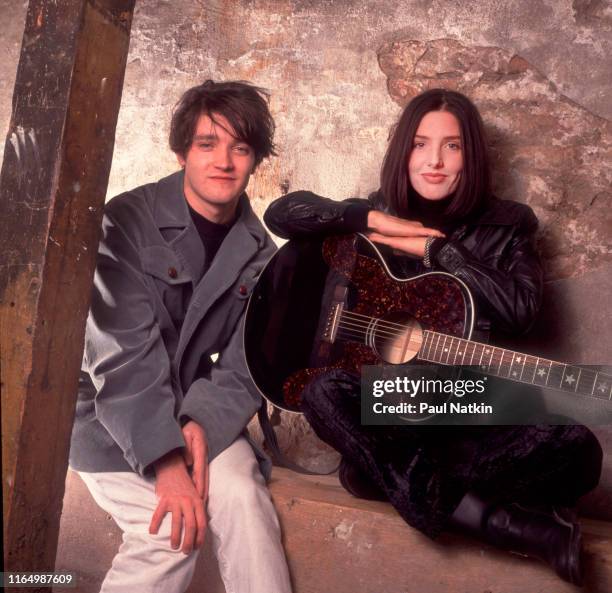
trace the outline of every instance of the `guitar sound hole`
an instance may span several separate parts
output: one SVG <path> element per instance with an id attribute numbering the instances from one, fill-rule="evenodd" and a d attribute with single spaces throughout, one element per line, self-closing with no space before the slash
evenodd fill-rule
<path id="1" fill-rule="evenodd" d="M 418 321 L 402 313 L 392 313 L 373 321 L 368 329 L 367 341 L 383 361 L 390 364 L 403 364 L 415 358 L 421 348 L 422 340 L 422 328 Z"/>

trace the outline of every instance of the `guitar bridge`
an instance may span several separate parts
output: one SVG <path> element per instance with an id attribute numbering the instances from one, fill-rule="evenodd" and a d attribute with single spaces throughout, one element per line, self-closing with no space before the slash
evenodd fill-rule
<path id="1" fill-rule="evenodd" d="M 323 341 L 330 343 L 334 343 L 337 335 L 341 315 L 344 308 L 344 303 L 347 291 L 347 288 L 343 286 L 337 286 L 334 292 L 334 297 L 322 336 Z"/>

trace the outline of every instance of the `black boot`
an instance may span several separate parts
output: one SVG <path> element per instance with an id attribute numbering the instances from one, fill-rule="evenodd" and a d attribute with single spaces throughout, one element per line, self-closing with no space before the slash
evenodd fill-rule
<path id="1" fill-rule="evenodd" d="M 551 514 L 526 509 L 515 504 L 505 506 L 491 505 L 470 493 L 465 496 L 451 518 L 451 526 L 456 530 L 503 549 L 539 559 L 549 564 L 562 579 L 577 585 L 582 584 L 581 549 L 581 534 L 579 525 L 560 513 L 555 511 Z"/>
<path id="2" fill-rule="evenodd" d="M 355 465 L 349 462 L 343 457 L 342 458 L 339 467 L 339 479 L 342 486 L 355 497 L 368 500 L 383 501 L 387 501 L 388 498 L 381 488 L 367 476 Z"/>
<path id="3" fill-rule="evenodd" d="M 500 507 L 492 512 L 487 520 L 485 530 L 490 542 L 501 548 L 535 557 L 548 563 L 557 573 L 563 579 L 577 585 L 582 585 L 581 550 L 581 533 L 579 524 L 566 521 L 558 514 L 549 515 L 541 512 L 528 510 L 517 505 L 512 505 L 505 507 Z"/>

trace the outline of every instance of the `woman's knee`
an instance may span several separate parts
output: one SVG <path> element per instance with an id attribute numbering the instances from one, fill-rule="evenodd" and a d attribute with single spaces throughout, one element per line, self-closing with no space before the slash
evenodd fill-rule
<path id="1" fill-rule="evenodd" d="M 581 430 L 576 440 L 576 449 L 577 465 L 580 469 L 584 489 L 588 492 L 597 486 L 600 480 L 603 457 L 603 451 L 597 438 L 592 431 L 581 425 Z"/>
<path id="2" fill-rule="evenodd" d="M 574 497 L 580 497 L 595 488 L 599 482 L 602 467 L 603 453 L 601 446 L 596 436 L 587 427 L 580 425 L 568 425 L 564 427 L 558 426 L 555 436 L 558 442 L 563 443 L 560 455 L 569 460 L 565 474 L 570 483 L 566 484 L 566 488 L 573 492 Z"/>
<path id="3" fill-rule="evenodd" d="M 347 400 L 353 399 L 359 395 L 360 387 L 360 382 L 358 377 L 341 369 L 334 369 L 313 379 L 306 387 L 302 395 L 302 401 L 305 411 L 321 411 L 325 412 L 331 409 L 337 409 L 343 405 L 346 405 Z"/>

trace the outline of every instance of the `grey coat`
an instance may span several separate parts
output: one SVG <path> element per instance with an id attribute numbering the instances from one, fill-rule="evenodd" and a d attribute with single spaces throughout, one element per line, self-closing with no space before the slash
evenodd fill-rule
<path id="1" fill-rule="evenodd" d="M 70 466 L 79 471 L 134 471 L 144 475 L 152 470 L 152 463 L 173 449 L 184 446 L 180 424 L 191 418 L 205 429 L 211 460 L 236 440 L 261 404 L 261 398 L 246 369 L 242 344 L 242 322 L 246 303 L 258 275 L 276 247 L 251 209 L 247 196 L 241 197 L 239 216 L 221 246 L 207 272 L 203 275 L 205 251 L 191 219 L 183 193 L 183 172 L 179 172 L 116 197 L 106 205 L 85 339 L 85 348 L 71 445 Z M 265 475 L 269 470 L 269 461 L 256 449 Z"/>

